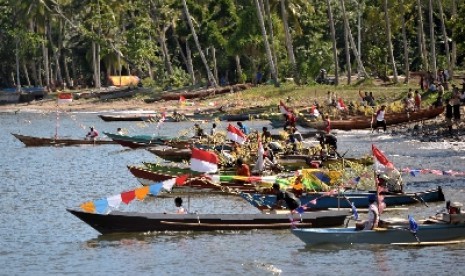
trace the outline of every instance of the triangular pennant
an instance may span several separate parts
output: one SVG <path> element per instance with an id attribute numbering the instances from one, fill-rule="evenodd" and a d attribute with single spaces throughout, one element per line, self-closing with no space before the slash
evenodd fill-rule
<path id="1" fill-rule="evenodd" d="M 131 201 L 135 199 L 135 191 L 133 190 L 131 191 L 121 193 L 122 202 L 126 203 L 124 204 L 129 204 Z"/>
<path id="2" fill-rule="evenodd" d="M 80 205 L 80 208 L 86 212 L 91 213 L 95 213 L 95 205 L 93 201 L 88 201 L 90 202 L 86 202 Z"/>
<path id="3" fill-rule="evenodd" d="M 163 187 L 163 184 L 161 183 L 157 183 L 150 185 L 149 190 L 151 195 L 155 196 L 158 195 L 158 194 Z"/>
<path id="4" fill-rule="evenodd" d="M 105 213 L 109 205 L 108 206 L 108 202 L 106 198 L 102 199 L 101 199 L 94 201 L 95 208 L 96 212 L 101 214 Z"/>
<path id="5" fill-rule="evenodd" d="M 135 190 L 135 195 L 136 199 L 141 201 L 145 199 L 145 198 L 149 192 L 149 188 L 148 186 L 144 186 L 144 187 L 139 188 Z"/>

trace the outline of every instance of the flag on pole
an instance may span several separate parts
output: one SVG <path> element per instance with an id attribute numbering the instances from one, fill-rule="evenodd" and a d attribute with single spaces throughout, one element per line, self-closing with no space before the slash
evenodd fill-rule
<path id="1" fill-rule="evenodd" d="M 378 172 L 380 171 L 385 172 L 388 170 L 386 169 L 393 170 L 394 168 L 394 166 L 387 158 L 376 146 L 372 145 L 372 150 L 374 158 L 374 170 Z"/>
<path id="2" fill-rule="evenodd" d="M 231 140 L 240 144 L 244 144 L 247 139 L 247 137 L 241 130 L 230 124 L 229 124 L 227 128 L 227 138 Z"/>
<path id="3" fill-rule="evenodd" d="M 73 101 L 73 97 L 72 93 L 70 93 L 60 92 L 62 93 L 58 93 L 57 100 L 57 104 L 67 104 L 72 102 Z"/>
<path id="4" fill-rule="evenodd" d="M 218 169 L 218 158 L 216 154 L 215 153 L 199 149 L 195 148 L 192 148 L 192 152 L 190 162 L 191 162 L 190 169 L 193 171 L 208 173 L 212 173 L 217 171 Z"/>
<path id="5" fill-rule="evenodd" d="M 279 105 L 279 109 L 281 113 L 287 115 L 292 114 L 291 110 L 284 104 L 282 100 L 281 100 Z"/>
<path id="6" fill-rule="evenodd" d="M 416 234 L 419 228 L 418 225 L 414 219 L 411 215 L 408 215 L 409 225 L 409 229 L 412 233 Z"/>

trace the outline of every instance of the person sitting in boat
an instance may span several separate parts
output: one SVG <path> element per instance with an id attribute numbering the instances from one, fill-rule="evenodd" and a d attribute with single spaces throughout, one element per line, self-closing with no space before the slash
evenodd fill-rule
<path id="1" fill-rule="evenodd" d="M 246 125 L 239 121 L 238 123 L 237 121 L 237 124 L 239 128 L 245 135 L 249 135 L 250 134 L 250 130 Z"/>
<path id="2" fill-rule="evenodd" d="M 335 135 L 331 134 L 329 134 L 321 133 L 318 139 L 322 150 L 320 154 L 323 159 L 329 156 L 336 156 L 337 146 L 337 139 Z"/>
<path id="3" fill-rule="evenodd" d="M 205 136 L 205 132 L 204 131 L 200 126 L 200 125 L 196 123 L 195 125 L 194 123 L 194 128 L 195 136 L 199 137 L 200 138 L 204 136 Z"/>
<path id="4" fill-rule="evenodd" d="M 262 129 L 262 133 L 261 137 L 263 144 L 267 144 L 271 142 L 272 141 L 272 137 L 271 133 L 268 129 L 267 127 L 263 127 Z"/>
<path id="5" fill-rule="evenodd" d="M 295 172 L 297 173 L 296 177 L 292 186 L 292 193 L 298 198 L 300 198 L 302 196 L 303 190 L 303 184 L 302 179 L 303 181 L 303 175 L 301 171 L 299 170 Z"/>
<path id="6" fill-rule="evenodd" d="M 379 219 L 380 216 L 377 202 L 377 198 L 376 194 L 370 194 L 368 198 L 369 204 L 370 204 L 368 210 L 368 219 L 363 221 L 360 221 L 356 222 L 356 230 L 372 230 L 377 227 L 378 227 Z"/>
<path id="7" fill-rule="evenodd" d="M 90 131 L 87 133 L 86 138 L 86 139 L 91 140 L 96 140 L 99 135 L 98 131 L 93 127 L 90 127 Z"/>
<path id="8" fill-rule="evenodd" d="M 251 175 L 249 165 L 245 164 L 242 158 L 238 158 L 236 161 L 236 174 L 237 176 L 250 177 Z M 239 184 L 243 184 L 246 182 L 240 180 L 236 182 Z"/>
<path id="9" fill-rule="evenodd" d="M 182 206 L 183 201 L 181 197 L 176 197 L 174 201 L 175 201 L 176 210 L 176 214 L 186 214 L 188 213 L 187 209 Z"/>
<path id="10" fill-rule="evenodd" d="M 122 128 L 117 128 L 117 132 L 115 132 L 119 135 L 125 135 L 125 134 Z"/>
<path id="11" fill-rule="evenodd" d="M 272 192 L 277 195 L 276 196 L 276 202 L 271 209 L 271 211 L 282 206 L 283 203 L 286 203 L 287 208 L 291 211 L 293 211 L 302 205 L 301 204 L 300 200 L 291 192 L 285 191 L 280 190 L 280 186 L 278 183 L 274 183 L 272 187 Z"/>

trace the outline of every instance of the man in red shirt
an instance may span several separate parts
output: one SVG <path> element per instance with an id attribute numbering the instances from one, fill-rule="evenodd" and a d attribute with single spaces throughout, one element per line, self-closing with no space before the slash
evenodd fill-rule
<path id="1" fill-rule="evenodd" d="M 237 166 L 236 173 L 239 176 L 243 176 L 250 177 L 250 169 L 248 165 L 244 163 L 242 158 L 238 158 L 236 162 L 236 168 Z"/>

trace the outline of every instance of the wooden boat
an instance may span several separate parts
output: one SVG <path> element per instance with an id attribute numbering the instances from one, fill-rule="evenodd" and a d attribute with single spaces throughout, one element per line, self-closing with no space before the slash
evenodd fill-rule
<path id="1" fill-rule="evenodd" d="M 439 214 L 443 218 L 437 219 L 436 217 L 419 221 L 415 235 L 409 228 L 409 221 L 405 220 L 400 222 L 390 223 L 385 227 L 368 230 L 357 231 L 353 228 L 333 228 L 311 229 L 293 229 L 292 233 L 309 245 L 322 244 L 386 244 L 409 245 L 436 245 L 446 243 L 452 241 L 463 241 L 465 238 L 465 224 L 463 220 L 464 214 L 457 214 L 453 215 L 445 214 Z M 454 223 L 444 217 L 452 217 L 457 216 L 463 217 L 460 222 Z"/>
<path id="2" fill-rule="evenodd" d="M 4 104 L 19 103 L 20 101 L 21 93 L 13 92 L 0 92 L 0 104 Z"/>
<path id="3" fill-rule="evenodd" d="M 139 232 L 158 231 L 210 231 L 233 230 L 272 229 L 289 229 L 291 226 L 289 214 L 197 214 L 172 214 L 150 213 L 121 212 L 115 211 L 108 214 L 102 214 L 88 213 L 76 210 L 68 209 L 66 210 L 102 234 Z M 323 227 L 338 226 L 343 224 L 348 214 L 348 211 L 321 211 L 307 213 L 300 215 L 294 215 L 294 220 L 302 221 L 293 223 L 297 227 Z"/>
<path id="4" fill-rule="evenodd" d="M 283 166 L 289 169 L 294 168 L 296 169 L 312 167 L 313 164 L 317 162 L 322 166 L 326 166 L 338 163 L 342 163 L 344 159 L 344 161 L 361 164 L 366 166 L 373 165 L 373 157 L 369 156 L 358 158 L 337 158 L 339 157 L 321 159 L 317 156 L 313 156 L 300 154 L 290 154 L 286 155 L 278 155 L 278 163 Z"/>
<path id="5" fill-rule="evenodd" d="M 98 115 L 102 120 L 107 122 L 112 121 L 157 121 L 158 119 L 158 115 L 154 113 L 155 114 L 121 114 L 117 115 L 105 114 L 100 114 Z"/>
<path id="6" fill-rule="evenodd" d="M 12 135 L 22 142 L 27 146 L 31 147 L 36 146 L 66 146 L 87 145 L 91 145 L 114 144 L 118 144 L 111 140 L 93 140 L 95 141 L 83 139 L 61 138 L 52 138 L 36 137 L 17 134 L 12 133 Z"/>
<path id="7" fill-rule="evenodd" d="M 163 145 L 167 142 L 172 141 L 178 141 L 187 140 L 190 138 L 179 137 L 175 138 L 166 136 L 152 135 L 132 135 L 134 136 L 127 135 L 123 135 L 104 132 L 104 134 L 114 141 L 126 147 L 135 148 L 151 146 L 158 145 Z"/>
<path id="8" fill-rule="evenodd" d="M 151 147 L 146 150 L 165 160 L 175 162 L 189 161 L 191 157 L 191 149 L 187 148 L 181 149 L 177 148 L 159 147 Z"/>
<path id="9" fill-rule="evenodd" d="M 348 192 L 344 193 L 345 198 L 341 196 L 325 196 L 324 193 L 310 193 L 304 194 L 300 197 L 301 203 L 313 209 L 344 208 L 351 208 L 349 201 L 353 203 L 358 208 L 369 208 L 368 196 L 375 192 L 369 192 L 355 191 L 353 192 Z M 445 201 L 441 186 L 436 189 L 419 192 L 392 194 L 384 194 L 384 201 L 387 206 L 396 206 L 419 203 L 420 202 L 430 202 Z M 271 206 L 275 204 L 276 200 L 276 195 L 270 194 L 258 194 L 241 194 L 241 196 L 254 206 L 260 209 L 269 208 L 266 206 Z M 315 199 L 317 199 L 316 205 L 310 204 L 309 202 Z"/>
<path id="10" fill-rule="evenodd" d="M 423 109 L 419 111 L 407 113 L 388 113 L 385 115 L 386 125 L 395 125 L 397 124 L 414 122 L 431 119 L 436 117 L 444 112 L 444 107 L 439 107 L 437 108 Z M 351 119 L 341 120 L 331 120 L 331 129 L 347 130 L 358 129 L 369 129 L 374 127 L 375 122 L 372 122 L 372 117 L 358 116 Z M 304 127 L 319 129 L 321 130 L 325 128 L 323 121 L 311 121 L 303 117 L 299 117 L 298 124 Z"/>
<path id="11" fill-rule="evenodd" d="M 97 98 L 101 100 L 107 100 L 111 99 L 131 97 L 137 94 L 137 90 L 133 89 L 130 87 L 119 87 L 117 88 L 102 88 L 98 90 L 91 90 L 75 92 L 73 94 L 74 99 L 78 100 L 81 99 L 93 99 Z"/>

